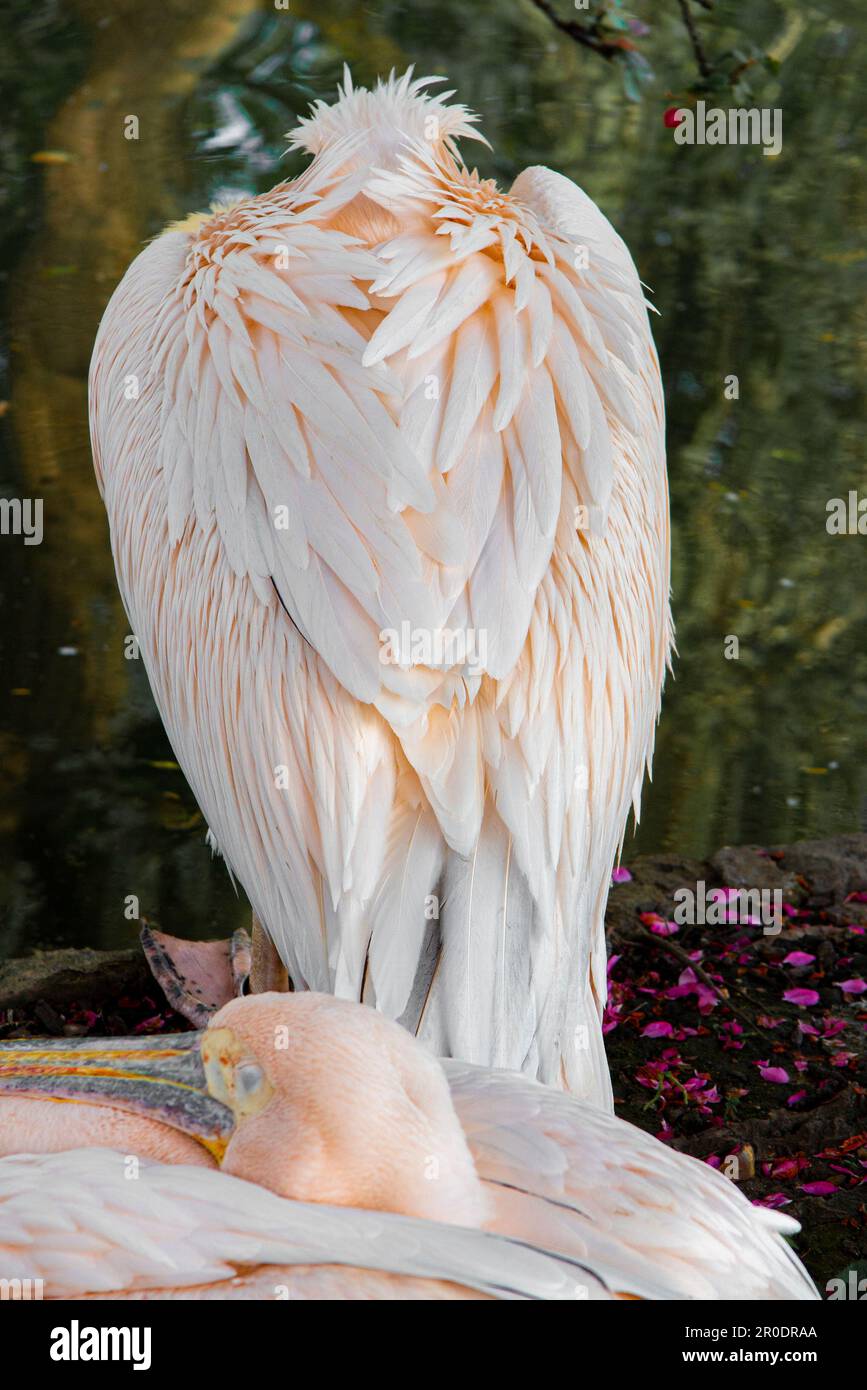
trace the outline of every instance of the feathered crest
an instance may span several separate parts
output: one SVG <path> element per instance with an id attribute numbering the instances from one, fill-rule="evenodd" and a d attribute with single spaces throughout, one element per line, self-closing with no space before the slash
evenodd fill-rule
<path id="1" fill-rule="evenodd" d="M 332 104 L 319 100 L 311 105 L 311 115 L 300 120 L 298 126 L 286 135 L 291 149 L 304 149 L 316 156 L 336 139 L 353 132 L 364 132 L 369 136 L 373 158 L 379 157 L 384 146 L 393 144 L 395 139 L 438 140 L 453 153 L 457 153 L 456 140 L 466 138 L 488 143 L 474 127 L 479 117 L 462 104 L 447 104 L 454 90 L 433 94 L 424 90 L 446 79 L 435 76 L 413 78 L 413 66 L 398 78 L 393 69 L 386 81 L 379 79 L 373 89 L 354 87 L 349 69 L 345 66 L 342 86 L 338 86 L 338 100 Z"/>

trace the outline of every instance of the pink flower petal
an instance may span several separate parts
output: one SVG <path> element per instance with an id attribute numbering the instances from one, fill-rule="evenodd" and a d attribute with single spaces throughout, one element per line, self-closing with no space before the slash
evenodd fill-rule
<path id="1" fill-rule="evenodd" d="M 848 1066 L 849 1062 L 854 1059 L 855 1054 L 847 1052 L 838 1052 L 831 1058 L 831 1066 L 839 1068 Z"/>
<path id="2" fill-rule="evenodd" d="M 135 1025 L 133 1034 L 152 1033 L 159 1030 L 162 1026 L 163 1020 L 161 1015 L 157 1014 L 146 1019 Z"/>
<path id="3" fill-rule="evenodd" d="M 846 1027 L 845 1020 L 826 1017 L 822 1031 L 821 1036 L 827 1039 L 835 1036 L 844 1031 Z"/>
<path id="4" fill-rule="evenodd" d="M 786 1157 L 762 1164 L 762 1170 L 765 1175 L 786 1179 L 795 1178 L 808 1164 L 807 1159 L 796 1157 Z"/>
<path id="5" fill-rule="evenodd" d="M 617 866 L 612 873 L 612 883 L 617 884 L 623 883 L 631 881 L 633 876 L 629 870 L 622 866 Z"/>
<path id="6" fill-rule="evenodd" d="M 867 982 L 860 978 L 852 978 L 842 983 L 838 983 L 835 987 L 839 988 L 843 992 L 850 995 L 860 995 L 867 990 Z"/>
<path id="7" fill-rule="evenodd" d="M 815 955 L 802 951 L 797 950 L 788 953 L 782 962 L 784 965 L 801 966 L 805 966 L 814 962 L 816 958 Z"/>
<path id="8" fill-rule="evenodd" d="M 784 1193 L 774 1193 L 765 1197 L 753 1200 L 752 1204 L 773 1209 L 777 1209 L 785 1206 L 791 1204 L 791 1198 L 787 1197 Z"/>
<path id="9" fill-rule="evenodd" d="M 819 1003 L 820 997 L 817 991 L 805 988 L 795 988 L 784 992 L 783 997 L 785 1001 L 796 1005 L 800 1007 L 808 1007 L 813 1006 Z"/>
<path id="10" fill-rule="evenodd" d="M 655 1021 L 648 1024 L 642 1031 L 641 1036 L 654 1038 L 658 1037 L 671 1036 L 674 1032 L 674 1027 L 670 1022 L 664 1021 Z"/>
<path id="11" fill-rule="evenodd" d="M 760 1075 L 767 1081 L 777 1084 L 784 1084 L 788 1082 L 790 1078 L 785 1069 L 781 1067 L 764 1066 L 760 1068 Z"/>
<path id="12" fill-rule="evenodd" d="M 603 1017 L 602 1031 L 604 1036 L 606 1036 L 620 1025 L 620 1012 L 619 1007 L 608 1004 L 604 1010 Z"/>
<path id="13" fill-rule="evenodd" d="M 834 1183 L 826 1180 L 820 1180 L 807 1183 L 801 1185 L 801 1190 L 808 1195 L 822 1196 L 835 1194 L 839 1190 Z"/>
<path id="14" fill-rule="evenodd" d="M 787 1105 L 791 1107 L 795 1105 L 807 1096 L 807 1090 L 801 1090 L 793 1093 L 787 1098 Z"/>

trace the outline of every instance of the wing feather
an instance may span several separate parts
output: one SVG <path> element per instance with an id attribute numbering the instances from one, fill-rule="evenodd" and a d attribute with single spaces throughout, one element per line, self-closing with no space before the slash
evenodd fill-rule
<path id="1" fill-rule="evenodd" d="M 501 1215 L 513 1235 L 531 1229 L 551 1248 L 582 1255 L 610 1280 L 609 1288 L 648 1297 L 735 1299 L 817 1299 L 815 1286 L 782 1238 L 799 1229 L 792 1220 L 751 1206 L 734 1183 L 700 1161 L 666 1148 L 650 1135 L 597 1108 L 506 1072 L 493 1072 L 459 1063 L 445 1063 L 453 1100 L 480 1176 L 505 1195 Z"/>
<path id="2" fill-rule="evenodd" d="M 575 1262 L 497 1235 L 384 1213 L 292 1202 L 217 1170 L 153 1163 L 140 1158 L 138 1181 L 128 1181 L 128 1156 L 105 1149 L 80 1149 L 57 1154 L 0 1158 L 0 1278 L 43 1279 L 49 1296 L 62 1297 L 165 1289 L 178 1291 L 231 1281 L 246 1267 L 341 1266 L 348 1295 L 362 1270 L 384 1270 L 410 1281 L 418 1278 L 445 1280 L 501 1299 L 575 1299 L 589 1277 Z M 595 1296 L 606 1297 L 594 1277 Z"/>

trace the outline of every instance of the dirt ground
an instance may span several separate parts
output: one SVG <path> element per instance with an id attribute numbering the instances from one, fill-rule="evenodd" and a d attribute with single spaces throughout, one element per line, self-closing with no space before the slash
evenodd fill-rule
<path id="1" fill-rule="evenodd" d="M 867 1277 L 867 836 L 858 835 L 782 847 L 725 849 L 706 864 L 661 857 L 624 861 L 632 878 L 611 888 L 608 919 L 610 1001 L 606 1016 L 606 1040 L 619 1114 L 677 1148 L 716 1165 L 740 1182 L 750 1200 L 783 1209 L 803 1225 L 794 1245 L 822 1291 L 853 1268 Z M 708 895 L 715 889 L 765 888 L 782 894 L 782 925 L 764 921 L 677 924 L 675 892 L 703 881 Z M 725 917 L 747 917 L 731 892 L 717 897 Z"/>

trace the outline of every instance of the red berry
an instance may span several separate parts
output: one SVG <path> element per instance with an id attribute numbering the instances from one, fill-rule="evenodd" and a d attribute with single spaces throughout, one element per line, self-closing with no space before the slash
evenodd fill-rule
<path id="1" fill-rule="evenodd" d="M 668 128 L 673 128 L 677 126 L 681 118 L 681 112 L 682 108 L 674 107 L 669 107 L 664 114 L 664 125 Z"/>

